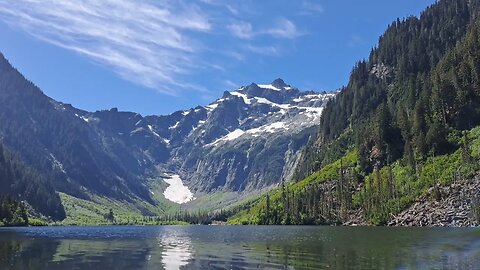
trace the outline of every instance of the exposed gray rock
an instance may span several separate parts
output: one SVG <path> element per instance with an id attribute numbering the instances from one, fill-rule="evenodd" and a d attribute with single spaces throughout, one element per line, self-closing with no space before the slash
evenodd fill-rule
<path id="1" fill-rule="evenodd" d="M 406 209 L 394 217 L 388 224 L 390 226 L 436 226 L 463 227 L 478 226 L 478 213 L 474 212 L 475 207 L 479 207 L 478 202 L 478 198 L 480 198 L 480 176 L 478 175 L 472 179 L 466 180 L 462 180 L 447 186 L 438 186 L 430 188 L 428 194 L 419 199 Z"/>
<path id="2" fill-rule="evenodd" d="M 174 172 L 182 177 L 190 188 L 197 192 L 209 192 L 221 190 L 234 191 L 251 191 L 273 186 L 283 180 L 290 178 L 297 163 L 301 149 L 315 131 L 315 126 L 319 124 L 322 110 L 330 98 L 334 97 L 334 93 L 303 92 L 287 84 L 280 78 L 270 84 L 264 85 L 254 83 L 230 92 L 226 91 L 221 98 L 208 105 L 177 112 L 166 116 L 151 116 L 143 117 L 137 114 L 113 110 L 81 114 L 87 119 L 97 119 L 87 123 L 104 135 L 107 150 L 120 144 L 130 147 L 132 154 L 143 166 L 145 173 L 158 174 L 157 170 Z"/>

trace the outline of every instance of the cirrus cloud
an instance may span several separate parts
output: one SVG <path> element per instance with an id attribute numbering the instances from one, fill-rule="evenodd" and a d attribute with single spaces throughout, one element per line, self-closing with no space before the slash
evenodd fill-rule
<path id="1" fill-rule="evenodd" d="M 280 57 L 285 51 L 283 42 L 287 42 L 303 35 L 295 23 L 285 18 L 281 14 L 266 19 L 259 13 L 247 11 L 251 8 L 248 2 L 228 2 L 217 0 L 84 0 L 80 1 L 64 0 L 17 0 L 13 1 L 0 1 L 0 21 L 5 22 L 13 29 L 22 31 L 37 39 L 76 53 L 110 70 L 127 81 L 171 95 L 178 95 L 187 90 L 209 92 L 203 87 L 195 83 L 195 78 L 204 74 L 222 74 L 229 77 L 229 68 L 259 57 Z M 247 44 L 237 40 L 249 40 Z"/>
<path id="2" fill-rule="evenodd" d="M 289 20 L 284 18 L 280 18 L 273 27 L 254 31 L 252 26 L 250 23 L 242 21 L 230 24 L 227 28 L 233 36 L 242 39 L 251 39 L 256 36 L 263 35 L 268 35 L 277 38 L 293 39 L 298 37 L 304 34 L 299 30 L 293 22 Z"/>
<path id="3" fill-rule="evenodd" d="M 96 0 L 73 1 L 67 0 L 17 0 L 15 1 L 0 1 L 0 18 L 9 24 L 13 28 L 19 28 L 31 35 L 41 40 L 86 56 L 94 61 L 107 66 L 125 79 L 144 86 L 155 89 L 163 93 L 175 95 L 180 88 L 203 90 L 200 86 L 178 82 L 175 78 L 179 75 L 187 73 L 196 67 L 195 56 L 201 45 L 195 40 L 188 38 L 188 32 L 195 32 L 204 33 L 211 30 L 211 25 L 206 15 L 196 6 L 166 1 Z"/>

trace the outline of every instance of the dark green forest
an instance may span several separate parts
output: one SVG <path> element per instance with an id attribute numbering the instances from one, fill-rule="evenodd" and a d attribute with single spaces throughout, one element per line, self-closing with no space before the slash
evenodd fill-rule
<path id="1" fill-rule="evenodd" d="M 47 217 L 54 219 L 61 219 L 65 218 L 65 212 L 58 195 L 46 179 L 35 170 L 28 167 L 16 157 L 13 155 L 0 143 L 0 196 L 13 196 L 13 198 L 8 198 L 2 202 L 11 202 L 15 200 L 25 201 L 29 204 L 33 206 L 35 210 Z M 8 203 L 14 205 L 11 207 L 16 208 L 16 204 Z M 5 218 L 0 213 L 0 219 Z"/>
<path id="2" fill-rule="evenodd" d="M 372 224 L 385 224 L 392 215 L 399 212 L 429 188 L 438 184 L 446 184 L 455 179 L 472 177 L 479 169 L 476 151 L 480 121 L 480 21 L 478 17 L 480 10 L 480 0 L 445 0 L 438 2 L 425 10 L 420 17 L 410 17 L 394 21 L 380 38 L 377 46 L 373 48 L 368 59 L 358 62 L 353 69 L 348 83 L 334 99 L 329 102 L 322 115 L 320 128 L 316 137 L 311 139 L 303 154 L 303 159 L 295 174 L 294 183 L 283 183 L 280 187 L 264 196 L 256 206 L 233 217 L 230 223 L 281 224 L 329 224 L 343 223 L 360 214 Z"/>
<path id="3" fill-rule="evenodd" d="M 27 211 L 23 203 L 17 201 L 9 196 L 0 197 L 0 226 L 24 226 L 28 225 L 28 218 Z"/>

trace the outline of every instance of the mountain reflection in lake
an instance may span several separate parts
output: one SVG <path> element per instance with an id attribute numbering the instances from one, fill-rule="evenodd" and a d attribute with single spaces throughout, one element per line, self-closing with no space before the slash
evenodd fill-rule
<path id="1" fill-rule="evenodd" d="M 56 227 L 34 228 L 0 228 L 0 269 L 198 269 L 374 269 L 474 269 L 480 265 L 480 230 L 472 228 L 464 229 L 418 228 L 383 228 L 377 227 L 355 228 L 344 227 L 214 226 L 161 226 L 157 227 Z"/>

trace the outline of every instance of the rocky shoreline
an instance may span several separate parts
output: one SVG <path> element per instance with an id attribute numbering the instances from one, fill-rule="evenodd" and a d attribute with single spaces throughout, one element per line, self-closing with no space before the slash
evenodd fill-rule
<path id="1" fill-rule="evenodd" d="M 473 179 L 459 181 L 450 185 L 433 187 L 429 189 L 428 194 L 423 196 L 406 209 L 394 217 L 388 224 L 388 226 L 418 226 L 441 227 L 467 227 L 478 226 L 480 201 L 480 175 L 476 175 Z"/>

